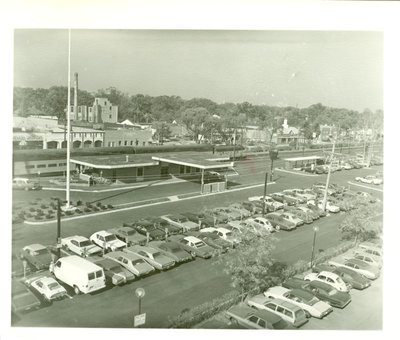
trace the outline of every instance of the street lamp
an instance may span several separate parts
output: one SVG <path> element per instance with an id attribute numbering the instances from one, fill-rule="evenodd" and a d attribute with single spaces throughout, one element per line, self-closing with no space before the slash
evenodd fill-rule
<path id="1" fill-rule="evenodd" d="M 332 163 L 334 155 L 336 139 L 334 139 L 333 142 L 332 146 L 332 150 L 331 154 L 330 161 L 328 169 L 328 173 L 326 183 L 324 194 L 323 202 L 323 206 L 322 208 L 324 212 L 326 211 L 327 195 L 329 184 L 331 172 Z"/>
<path id="2" fill-rule="evenodd" d="M 56 197 L 54 197 L 50 198 L 57 201 L 57 233 L 56 240 L 57 254 L 57 258 L 60 258 L 61 240 L 61 199 Z"/>
<path id="3" fill-rule="evenodd" d="M 141 300 L 145 295 L 145 290 L 142 288 L 137 288 L 135 291 L 136 296 L 139 300 L 139 308 L 138 313 L 140 316 L 141 312 Z"/>
<path id="4" fill-rule="evenodd" d="M 319 227 L 318 226 L 314 226 L 313 229 L 314 233 L 313 240 L 312 251 L 310 264 L 310 268 L 314 267 L 313 266 L 314 257 L 315 243 L 316 239 L 316 235 L 319 230 Z"/>
<path id="5" fill-rule="evenodd" d="M 142 288 L 137 288 L 135 291 L 135 293 L 137 297 L 139 300 L 139 307 L 138 316 L 137 314 L 134 318 L 134 327 L 138 327 L 145 324 L 146 320 L 146 313 L 141 314 L 141 300 L 145 295 L 145 290 Z"/>

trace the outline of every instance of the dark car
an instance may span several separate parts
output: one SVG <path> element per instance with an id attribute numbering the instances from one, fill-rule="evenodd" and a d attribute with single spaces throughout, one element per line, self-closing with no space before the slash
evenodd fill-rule
<path id="1" fill-rule="evenodd" d="M 206 227 L 210 227 L 214 226 L 214 220 L 213 218 L 202 213 L 197 213 L 185 212 L 180 214 L 184 216 L 189 220 L 196 223 L 199 223 L 201 228 Z"/>
<path id="2" fill-rule="evenodd" d="M 159 217 L 147 217 L 149 218 L 145 218 L 150 222 L 151 222 L 160 230 L 164 232 L 164 236 L 166 228 L 168 230 L 168 234 L 171 235 L 182 233 L 182 228 L 175 225 L 173 225 L 165 220 Z"/>
<path id="3" fill-rule="evenodd" d="M 243 208 L 244 208 L 252 213 L 257 214 L 261 214 L 263 211 L 263 206 L 262 202 L 258 201 L 245 201 L 240 203 Z M 267 209 L 267 206 L 266 207 Z"/>
<path id="4" fill-rule="evenodd" d="M 212 210 L 205 210 L 203 213 L 203 215 L 207 217 L 213 221 L 212 226 L 217 225 L 215 224 L 223 223 L 228 221 L 229 217 L 227 214 L 223 214 L 215 212 Z"/>
<path id="5" fill-rule="evenodd" d="M 208 245 L 214 248 L 219 250 L 224 253 L 229 249 L 233 247 L 232 246 L 229 242 L 224 240 L 215 233 L 207 232 L 196 232 L 192 231 L 194 232 L 190 232 L 184 233 L 189 236 L 194 236 L 200 239 L 206 243 Z"/>
<path id="6" fill-rule="evenodd" d="M 103 268 L 106 280 L 106 284 L 113 285 L 121 285 L 132 281 L 135 279 L 135 275 L 126 269 L 122 267 L 117 263 L 107 258 L 98 257 L 94 257 L 89 260 L 102 268 Z"/>
<path id="7" fill-rule="evenodd" d="M 281 213 L 270 213 L 266 215 L 265 214 L 265 218 L 269 220 L 272 226 L 277 230 L 286 230 L 288 231 L 296 229 L 296 224 L 287 220 L 281 216 Z"/>
<path id="8" fill-rule="evenodd" d="M 176 242 L 166 241 L 151 241 L 148 245 L 153 248 L 158 250 L 163 254 L 173 259 L 176 263 L 180 263 L 187 262 L 193 260 L 193 257 L 187 252 L 180 247 Z"/>
<path id="9" fill-rule="evenodd" d="M 344 292 L 340 292 L 328 284 L 323 282 L 320 282 L 315 280 L 311 282 L 296 278 L 290 278 L 283 282 L 282 286 L 289 289 L 293 289 L 297 288 L 307 290 L 314 294 L 319 299 L 326 302 L 334 307 L 343 308 L 351 302 L 351 298 L 350 294 Z"/>
<path id="10" fill-rule="evenodd" d="M 198 256 L 207 259 L 212 257 L 216 250 L 205 243 L 205 242 L 193 236 L 179 235 L 174 235 L 170 237 L 170 240 L 179 244 L 181 248 L 190 253 L 193 257 Z"/>
<path id="11" fill-rule="evenodd" d="M 258 310 L 245 306 L 237 305 L 232 307 L 225 312 L 226 316 L 230 319 L 231 323 L 240 325 L 245 327 L 249 329 L 284 329 L 288 327 L 288 323 L 279 316 L 269 311 L 265 310 Z"/>
<path id="12" fill-rule="evenodd" d="M 289 205 L 295 205 L 300 202 L 299 201 L 297 198 L 293 197 L 280 193 L 273 193 L 269 195 L 271 198 L 277 201 L 282 203 L 286 203 Z"/>
<path id="13" fill-rule="evenodd" d="M 30 244 L 32 245 L 25 246 L 22 250 L 20 254 L 20 258 L 27 261 L 31 265 L 38 270 L 48 269 L 50 264 L 52 260 L 51 254 L 47 247 L 40 244 Z"/>
<path id="14" fill-rule="evenodd" d="M 128 246 L 137 244 L 141 245 L 145 244 L 147 240 L 146 236 L 143 235 L 137 232 L 134 228 L 127 226 L 123 226 L 121 227 L 114 228 L 107 230 L 107 231 L 116 235 L 117 238 L 125 242 Z"/>
<path id="15" fill-rule="evenodd" d="M 151 222 L 146 219 L 141 219 L 141 220 L 134 222 L 133 226 L 137 231 L 143 235 L 146 235 L 148 232 L 151 240 L 158 240 L 165 239 L 165 232 L 159 229 L 155 224 L 155 223 Z"/>
<path id="16" fill-rule="evenodd" d="M 41 303 L 39 299 L 22 283 L 13 278 L 12 283 L 12 297 L 11 306 L 12 312 L 17 314 L 26 312 L 30 310 L 38 309 L 40 307 Z"/>
<path id="17" fill-rule="evenodd" d="M 313 204 L 307 204 L 307 208 L 311 209 L 314 212 L 318 214 L 319 214 L 320 217 L 324 217 L 326 216 L 326 212 L 322 209 L 321 209 L 317 206 Z"/>

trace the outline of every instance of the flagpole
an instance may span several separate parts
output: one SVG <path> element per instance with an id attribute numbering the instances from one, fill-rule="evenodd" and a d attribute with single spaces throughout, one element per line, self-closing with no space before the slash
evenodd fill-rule
<path id="1" fill-rule="evenodd" d="M 71 45 L 71 29 L 69 29 L 68 32 L 68 89 L 67 112 L 67 162 L 66 185 L 66 208 L 67 210 L 70 206 L 70 139 L 71 141 L 70 134 L 70 116 L 71 104 L 70 85 L 71 81 L 70 77 L 70 73 Z"/>

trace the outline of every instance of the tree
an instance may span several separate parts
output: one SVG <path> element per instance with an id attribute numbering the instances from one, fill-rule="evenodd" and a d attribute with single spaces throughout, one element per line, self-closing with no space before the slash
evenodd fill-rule
<path id="1" fill-rule="evenodd" d="M 195 108 L 189 108 L 184 110 L 181 115 L 181 120 L 185 125 L 187 129 L 193 133 L 193 138 L 196 142 L 200 143 L 200 138 L 204 138 L 204 136 L 209 135 L 213 127 L 214 122 L 212 116 L 208 110 L 202 107 Z"/>
<path id="2" fill-rule="evenodd" d="M 164 121 L 157 121 L 152 124 L 153 129 L 157 130 L 156 131 L 154 135 L 158 140 L 161 145 L 163 144 L 164 140 L 165 139 L 170 137 L 171 133 L 170 124 Z"/>
<path id="3" fill-rule="evenodd" d="M 239 239 L 240 243 L 235 248 L 231 250 L 227 256 L 221 256 L 217 259 L 216 263 L 223 265 L 225 273 L 231 277 L 231 286 L 239 290 L 242 294 L 259 289 L 264 290 L 277 282 L 277 277 L 275 276 L 277 269 L 274 265 L 275 262 L 272 257 L 272 250 L 274 249 L 275 239 L 266 231 L 259 235 L 248 230 L 242 233 L 235 233 L 235 237 Z"/>

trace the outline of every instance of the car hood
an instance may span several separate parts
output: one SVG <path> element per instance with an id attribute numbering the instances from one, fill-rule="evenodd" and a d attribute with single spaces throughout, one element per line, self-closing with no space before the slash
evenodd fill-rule
<path id="1" fill-rule="evenodd" d="M 172 263 L 173 262 L 175 262 L 172 259 L 164 255 L 161 255 L 159 256 L 155 259 L 153 260 L 157 263 L 158 263 L 163 266 L 164 265 L 168 265 Z"/>
<path id="2" fill-rule="evenodd" d="M 330 296 L 330 298 L 331 300 L 336 302 L 340 304 L 341 304 L 345 303 L 351 299 L 351 297 L 349 293 L 348 293 L 337 291 L 335 294 Z"/>
<path id="3" fill-rule="evenodd" d="M 147 239 L 146 236 L 136 233 L 133 235 L 126 236 L 127 243 L 128 242 L 138 242 L 145 241 Z"/>
<path id="4" fill-rule="evenodd" d="M 146 262 L 145 262 L 138 264 L 134 265 L 134 268 L 138 271 L 139 275 L 143 275 L 148 273 L 154 270 L 154 269 L 151 265 Z"/>
<path id="5" fill-rule="evenodd" d="M 107 245 L 112 246 L 110 247 L 121 248 L 125 246 L 125 243 L 124 242 L 117 239 L 118 240 L 109 241 L 108 240 Z"/>
<path id="6" fill-rule="evenodd" d="M 34 256 L 34 261 L 35 261 L 39 264 L 43 266 L 45 266 L 49 265 L 52 261 L 51 255 L 49 254 L 42 254 Z"/>
<path id="7" fill-rule="evenodd" d="M 318 312 L 323 313 L 324 313 L 330 309 L 331 309 L 331 306 L 325 302 L 324 301 L 320 301 L 316 303 L 313 306 Z"/>
<path id="8" fill-rule="evenodd" d="M 93 244 L 94 245 L 88 245 L 90 246 L 83 247 L 84 251 L 89 255 L 90 255 L 101 252 L 101 248 Z"/>
<path id="9" fill-rule="evenodd" d="M 196 223 L 191 221 L 185 221 L 187 222 L 182 222 L 180 223 L 188 229 L 198 229 L 199 227 L 200 226 Z"/>

